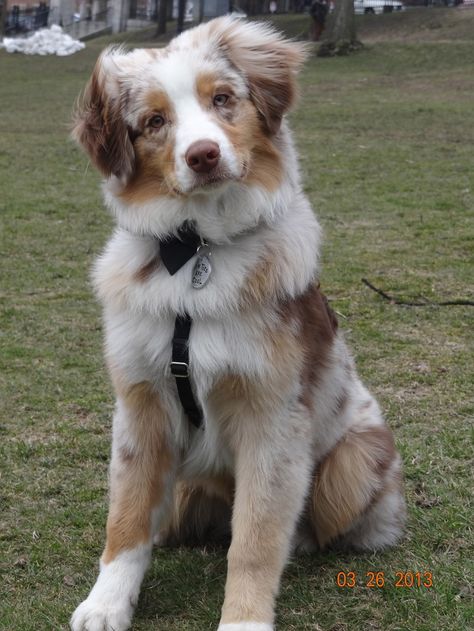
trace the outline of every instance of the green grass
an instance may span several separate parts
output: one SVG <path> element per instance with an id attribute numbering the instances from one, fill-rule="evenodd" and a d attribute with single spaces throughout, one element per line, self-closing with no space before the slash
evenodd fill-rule
<path id="1" fill-rule="evenodd" d="M 473 346 L 473 307 L 415 308 L 390 306 L 361 283 L 362 275 L 389 292 L 408 298 L 423 296 L 430 300 L 473 298 L 474 202 L 474 122 L 473 93 L 474 41 L 450 39 L 453 30 L 439 31 L 437 41 L 407 38 L 404 24 L 399 38 L 373 43 L 351 58 L 311 59 L 302 76 L 302 102 L 292 121 L 301 155 L 305 187 L 325 230 L 322 285 L 330 297 L 356 355 L 361 374 L 380 400 L 404 458 L 409 519 L 407 539 L 398 548 L 379 555 L 321 554 L 293 560 L 284 574 L 278 608 L 279 630 L 460 631 L 472 626 L 472 490 Z M 70 58 L 35 58 L 0 54 L 0 188 L 1 252 L 0 545 L 0 630 L 5 631 L 40 631 L 66 629 L 68 617 L 93 584 L 104 536 L 107 467 L 113 398 L 102 363 L 100 313 L 89 288 L 88 271 L 113 226 L 100 201 L 99 178 L 68 139 L 69 113 L 100 49 L 110 38 L 89 42 L 86 50 Z M 200 631 L 217 628 L 225 575 L 225 552 L 206 550 L 157 551 L 144 585 L 134 624 L 136 631 Z M 434 588 L 395 589 L 396 571 L 432 571 Z M 334 582 L 340 569 L 358 572 L 358 586 L 353 589 L 339 589 Z M 385 571 L 386 588 L 370 590 L 364 586 L 366 571 Z M 300 31 L 300 17 L 285 22 L 293 35 Z"/>

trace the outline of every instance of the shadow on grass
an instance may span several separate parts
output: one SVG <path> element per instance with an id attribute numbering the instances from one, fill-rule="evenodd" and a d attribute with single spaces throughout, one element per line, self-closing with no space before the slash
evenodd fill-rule
<path id="1" fill-rule="evenodd" d="M 226 576 L 226 548 L 181 548 L 173 549 L 155 549 L 151 568 L 143 585 L 135 617 L 138 628 L 169 629 L 217 629 L 223 599 Z M 297 630 L 299 613 L 310 604 L 313 609 L 316 601 L 316 614 L 322 614 L 327 609 L 326 590 L 337 589 L 336 582 L 337 573 L 343 568 L 370 567 L 372 554 L 345 552 L 332 550 L 294 556 L 286 568 L 282 580 L 281 591 L 289 608 L 289 613 L 278 618 L 281 628 Z M 385 557 L 390 558 L 390 552 L 377 556 L 379 564 L 383 568 Z"/>

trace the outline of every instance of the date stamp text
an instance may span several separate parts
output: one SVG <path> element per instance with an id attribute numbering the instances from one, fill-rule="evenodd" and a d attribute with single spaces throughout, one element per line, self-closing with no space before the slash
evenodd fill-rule
<path id="1" fill-rule="evenodd" d="M 395 572 L 395 576 L 388 575 L 383 571 L 370 571 L 365 573 L 365 575 L 352 571 L 339 571 L 336 577 L 336 583 L 339 588 L 353 588 L 357 586 L 362 586 L 368 588 L 376 588 L 392 587 L 405 589 L 410 588 L 433 588 L 433 577 L 432 572 L 428 571 L 421 572 L 419 571 L 399 571 Z"/>

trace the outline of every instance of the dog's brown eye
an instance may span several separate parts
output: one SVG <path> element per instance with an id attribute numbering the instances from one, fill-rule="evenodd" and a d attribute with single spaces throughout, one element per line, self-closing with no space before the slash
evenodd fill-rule
<path id="1" fill-rule="evenodd" d="M 229 98 L 229 96 L 224 94 L 219 94 L 214 97 L 214 98 L 213 102 L 215 106 L 220 107 L 226 104 Z"/>
<path id="2" fill-rule="evenodd" d="M 148 123 L 150 127 L 152 127 L 156 129 L 158 129 L 163 126 L 164 122 L 164 118 L 160 115 L 154 115 L 154 116 L 150 118 Z"/>

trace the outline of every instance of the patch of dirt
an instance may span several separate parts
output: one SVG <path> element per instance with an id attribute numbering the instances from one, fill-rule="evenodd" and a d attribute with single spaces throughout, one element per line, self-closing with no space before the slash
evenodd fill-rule
<path id="1" fill-rule="evenodd" d="M 435 496 L 431 496 L 427 493 L 422 484 L 420 484 L 415 489 L 414 493 L 415 499 L 415 504 L 420 507 L 425 509 L 429 509 L 440 505 L 441 501 L 439 497 Z"/>

